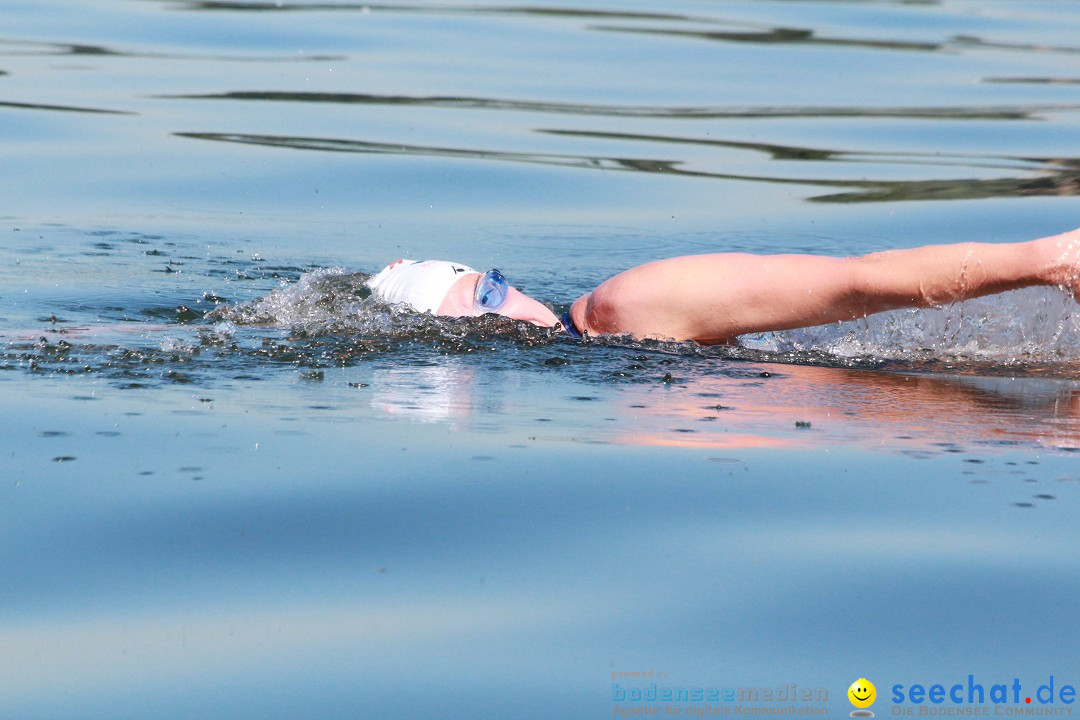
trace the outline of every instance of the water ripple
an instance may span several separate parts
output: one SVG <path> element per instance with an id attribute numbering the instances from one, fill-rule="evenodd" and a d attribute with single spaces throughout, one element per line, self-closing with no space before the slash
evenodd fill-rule
<path id="1" fill-rule="evenodd" d="M 703 30 L 686 30 L 666 28 L 650 28 L 615 26 L 592 26 L 594 30 L 662 36 L 672 38 L 772 45 L 814 45 L 840 47 L 855 47 L 863 49 L 874 49 L 916 51 L 938 51 L 947 47 L 945 43 L 890 40 L 846 38 L 819 36 L 813 29 L 776 27 L 762 31 L 742 32 Z"/>
<path id="2" fill-rule="evenodd" d="M 519 5 L 475 5 L 327 2 L 298 4 L 279 2 L 244 2 L 220 0 L 179 0 L 175 6 L 188 11 L 320 13 L 324 12 L 391 13 L 456 15 L 521 16 L 587 20 L 616 21 L 634 24 L 618 25 L 589 25 L 584 28 L 591 31 L 627 33 L 661 36 L 668 38 L 744 44 L 833 47 L 872 50 L 928 52 L 954 52 L 967 49 L 987 49 L 1039 53 L 1080 54 L 1079 46 L 1002 41 L 969 34 L 956 34 L 936 40 L 921 40 L 845 37 L 822 34 L 812 28 L 792 26 L 772 26 L 766 23 L 683 13 Z M 938 5 L 942 3 L 905 0 L 878 0 L 874 5 Z M 641 23 L 665 23 L 693 26 L 690 28 L 662 26 L 642 28 Z M 725 30 L 716 30 L 714 26 L 724 26 Z"/>
<path id="3" fill-rule="evenodd" d="M 849 191 L 810 197 L 812 201 L 837 203 L 964 199 L 1023 196 L 1080 196 L 1080 162 L 1072 158 L 1029 160 L 1041 174 L 1031 177 L 933 179 L 929 180 L 894 180 L 811 178 L 789 178 L 773 176 L 740 174 L 691 168 L 686 160 L 676 159 L 492 150 L 477 148 L 430 146 L 346 139 L 205 132 L 177 132 L 177 136 L 203 140 L 293 149 L 343 153 L 403 155 L 522 163 L 594 170 L 637 172 L 673 176 L 843 188 Z M 801 152 L 791 149 L 801 159 L 827 160 L 838 154 L 833 151 Z M 755 148 L 776 156 L 783 146 L 761 145 Z M 932 164 L 924 153 L 906 156 L 922 164 Z M 710 141 L 663 138 L 664 142 L 717 143 Z M 733 147 L 754 148 L 752 143 L 727 143 Z M 965 167 L 987 167 L 981 164 L 965 163 Z M 888 157 L 899 158 L 904 154 L 892 153 Z M 573 131 L 551 131 L 569 135 Z"/>
<path id="4" fill-rule="evenodd" d="M 185 60 L 235 62 L 296 62 L 341 60 L 345 56 L 339 55 L 298 53 L 285 55 L 271 54 L 252 55 L 183 53 L 125 49 L 119 49 L 97 44 L 44 41 L 20 40 L 0 38 L 0 56 L 17 57 L 50 56 L 106 57 L 113 58 L 136 58 L 158 60 Z"/>
<path id="5" fill-rule="evenodd" d="M 421 96 L 350 93 L 250 90 L 219 93 L 168 95 L 158 96 L 169 99 L 224 100 L 430 107 L 435 108 L 497 110 L 575 115 L 593 115 L 613 117 L 691 119 L 856 118 L 919 119 L 940 120 L 1043 120 L 1048 113 L 1080 111 L 1080 103 L 1031 105 L 953 106 L 926 107 L 818 106 L 677 106 L 592 104 L 468 96 Z"/>
<path id="6" fill-rule="evenodd" d="M 37 103 L 30 103 L 7 101 L 0 100 L 0 107 L 19 109 L 53 111 L 65 112 L 98 114 L 121 115 L 138 115 L 133 112 L 108 109 Z"/>

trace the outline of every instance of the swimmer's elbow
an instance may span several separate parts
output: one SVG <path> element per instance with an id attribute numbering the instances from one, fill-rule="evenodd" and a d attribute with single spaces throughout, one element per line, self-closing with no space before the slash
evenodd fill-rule
<path id="1" fill-rule="evenodd" d="M 602 285 L 594 291 L 581 299 L 580 328 L 592 335 L 629 335 L 641 339 L 646 338 L 684 340 L 693 338 L 695 333 L 688 329 L 679 313 L 674 313 L 645 290 L 631 291 L 614 283 Z M 579 318 L 575 316 L 575 322 L 579 322 Z"/>
<path id="2" fill-rule="evenodd" d="M 579 329 L 590 335 L 617 334 L 624 331 L 619 317 L 618 304 L 605 289 L 603 285 L 592 292 L 584 296 L 577 301 L 572 309 L 572 316 Z"/>
<path id="3" fill-rule="evenodd" d="M 618 283 L 610 280 L 576 301 L 571 308 L 571 317 L 580 330 L 592 336 L 618 334 L 637 334 L 640 323 L 639 313 L 637 307 L 640 303 L 632 296 L 628 296 Z"/>

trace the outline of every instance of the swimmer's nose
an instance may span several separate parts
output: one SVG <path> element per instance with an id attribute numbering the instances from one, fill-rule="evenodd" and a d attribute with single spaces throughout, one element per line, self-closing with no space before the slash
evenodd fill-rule
<path id="1" fill-rule="evenodd" d="M 558 319 L 553 312 L 540 302 L 528 296 L 511 286 L 509 288 L 506 302 L 498 312 L 498 314 L 515 319 L 529 322 L 542 327 L 552 327 L 558 323 Z"/>

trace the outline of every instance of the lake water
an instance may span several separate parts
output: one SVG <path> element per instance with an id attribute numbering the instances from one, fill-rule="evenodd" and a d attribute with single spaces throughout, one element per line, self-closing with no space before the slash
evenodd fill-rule
<path id="1" fill-rule="evenodd" d="M 709 2 L 212 2 L 208 0 L 8 0 L 0 11 L 0 602 L 0 718 L 526 718 L 736 714 L 849 716 L 848 685 L 862 677 L 878 685 L 874 713 L 1074 711 L 1064 687 L 1080 684 L 1076 614 L 1080 592 L 1080 311 L 1057 289 L 1023 291 L 932 312 L 901 312 L 863 322 L 747 338 L 736 349 L 608 340 L 582 344 L 496 318 L 454 322 L 392 313 L 366 299 L 360 280 L 398 257 L 440 257 L 503 270 L 513 283 L 559 310 L 615 272 L 657 257 L 708 251 L 855 253 L 940 242 L 1024 240 L 1080 226 L 1080 3 L 1023 1 Z M 964 687 L 940 704 L 907 696 L 914 684 Z M 772 697 L 725 699 L 724 688 L 774 688 Z M 662 689 L 704 689 L 701 701 L 664 699 Z M 968 683 L 986 687 L 984 704 L 969 702 Z M 988 697 L 997 684 L 1010 687 L 1005 704 Z"/>

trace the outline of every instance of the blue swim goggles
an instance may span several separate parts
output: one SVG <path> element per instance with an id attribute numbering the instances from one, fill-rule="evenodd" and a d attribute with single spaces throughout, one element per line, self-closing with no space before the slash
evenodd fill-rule
<path id="1" fill-rule="evenodd" d="M 499 270 L 492 269 L 482 275 L 477 283 L 474 296 L 474 308 L 478 314 L 498 312 L 506 303 L 509 291 L 509 283 Z"/>

